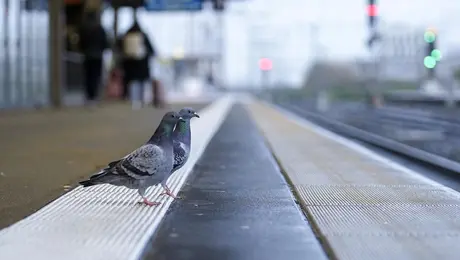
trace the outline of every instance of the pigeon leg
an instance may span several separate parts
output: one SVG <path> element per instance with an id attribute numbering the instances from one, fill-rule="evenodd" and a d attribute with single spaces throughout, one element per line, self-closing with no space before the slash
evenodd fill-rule
<path id="1" fill-rule="evenodd" d="M 145 196 L 145 188 L 140 188 L 142 189 L 138 189 L 139 196 L 140 195 L 143 199 L 143 201 L 139 203 L 143 203 L 149 206 L 157 206 L 161 204 L 161 202 L 153 202 L 148 200 Z"/>
<path id="2" fill-rule="evenodd" d="M 143 199 L 143 203 L 149 206 L 157 206 L 161 204 L 161 202 L 152 202 L 148 200 L 148 199 L 144 197 Z"/>
<path id="3" fill-rule="evenodd" d="M 177 198 L 171 191 L 169 188 L 170 187 L 167 187 L 166 183 L 164 183 L 162 182 L 161 184 L 165 191 L 159 195 L 167 195 L 175 199 Z"/>

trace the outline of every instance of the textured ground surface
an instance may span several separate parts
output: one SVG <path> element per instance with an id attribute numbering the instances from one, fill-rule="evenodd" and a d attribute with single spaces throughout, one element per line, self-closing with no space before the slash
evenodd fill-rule
<path id="1" fill-rule="evenodd" d="M 191 176 L 179 195 L 184 199 L 175 200 L 157 232 L 145 249 L 143 260 L 164 260 L 168 259 L 181 260 L 277 260 L 281 259 L 298 260 L 311 259 L 318 260 L 327 259 L 315 236 L 294 200 L 289 187 L 278 168 L 263 138 L 248 114 L 241 105 L 235 105 L 222 126 L 210 142 L 201 158 L 195 166 Z"/>
<path id="2" fill-rule="evenodd" d="M 108 161 L 122 157 L 147 140 L 153 132 L 165 110 L 154 109 L 150 107 L 136 111 L 132 111 L 129 105 L 115 104 L 92 110 L 81 108 L 69 108 L 58 111 L 45 110 L 39 111 L 0 112 L 0 229 L 17 221 L 34 212 L 49 202 L 73 187 L 80 181 L 103 166 Z M 188 104 L 174 104 L 170 108 L 178 109 Z M 198 109 L 203 108 L 205 104 L 188 105 Z"/>

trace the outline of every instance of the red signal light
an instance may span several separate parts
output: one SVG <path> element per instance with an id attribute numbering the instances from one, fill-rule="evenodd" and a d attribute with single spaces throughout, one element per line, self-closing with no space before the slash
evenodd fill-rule
<path id="1" fill-rule="evenodd" d="M 377 12 L 377 5 L 373 4 L 369 5 L 368 4 L 367 10 L 368 16 L 373 16 L 373 17 L 378 15 Z"/>
<path id="2" fill-rule="evenodd" d="M 264 71 L 267 71 L 272 69 L 272 61 L 270 59 L 266 58 L 263 58 L 259 60 L 259 68 Z"/>

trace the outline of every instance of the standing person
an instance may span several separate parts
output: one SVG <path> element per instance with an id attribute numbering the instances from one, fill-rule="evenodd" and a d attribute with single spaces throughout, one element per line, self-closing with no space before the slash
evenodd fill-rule
<path id="1" fill-rule="evenodd" d="M 121 39 L 122 63 L 125 78 L 124 81 L 128 88 L 126 91 L 131 98 L 133 109 L 137 109 L 141 107 L 143 103 L 145 85 L 146 81 L 150 79 L 150 68 L 149 64 L 150 58 L 155 56 L 156 52 L 146 34 L 141 29 L 137 20 L 135 20 L 133 25 Z"/>
<path id="2" fill-rule="evenodd" d="M 103 63 L 103 52 L 110 47 L 109 45 L 106 33 L 100 22 L 100 18 L 99 13 L 93 11 L 86 14 L 80 33 L 80 45 L 84 58 L 84 63 L 85 93 L 87 105 L 95 105 L 98 94 L 99 85 L 100 85 Z"/>

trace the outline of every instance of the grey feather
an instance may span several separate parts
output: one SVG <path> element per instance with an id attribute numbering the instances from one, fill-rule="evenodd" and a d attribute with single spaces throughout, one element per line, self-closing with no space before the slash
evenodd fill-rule
<path id="1" fill-rule="evenodd" d="M 191 146 L 191 131 L 190 120 L 195 117 L 200 117 L 192 108 L 186 108 L 180 109 L 179 114 L 185 120 L 182 122 L 178 122 L 175 129 L 173 133 L 173 141 L 174 161 L 174 165 L 171 174 L 181 168 L 187 161 L 190 154 Z"/>
<path id="2" fill-rule="evenodd" d="M 190 147 L 183 143 L 178 141 L 174 141 L 173 145 L 174 149 L 174 164 L 172 172 L 176 171 L 182 167 L 187 161 L 190 153 Z"/>
<path id="3" fill-rule="evenodd" d="M 124 186 L 135 189 L 145 186 L 152 186 L 158 184 L 172 168 L 172 156 L 163 150 L 163 148 L 153 144 L 145 144 L 128 155 L 124 158 L 118 161 L 114 161 L 111 166 L 92 176 L 90 178 L 94 184 L 106 183 L 118 186 Z"/>
<path id="4" fill-rule="evenodd" d="M 143 179 L 151 177 L 151 176 L 162 172 L 167 165 L 164 165 L 168 159 L 165 153 L 162 148 L 156 145 L 151 144 L 147 144 L 137 149 L 120 162 L 119 165 L 120 169 L 122 169 L 125 174 L 135 179 Z"/>
<path id="5" fill-rule="evenodd" d="M 121 159 L 109 163 L 107 167 L 92 176 L 87 180 L 80 182 L 84 187 L 106 183 L 118 186 L 123 186 L 133 189 L 137 189 L 140 195 L 144 198 L 144 202 L 150 204 L 144 197 L 146 188 L 160 183 L 165 186 L 163 182 L 171 172 L 174 164 L 173 143 L 172 133 L 174 126 L 179 120 L 183 120 L 178 113 L 172 112 L 167 112 L 164 116 L 160 125 L 147 143 Z"/>

